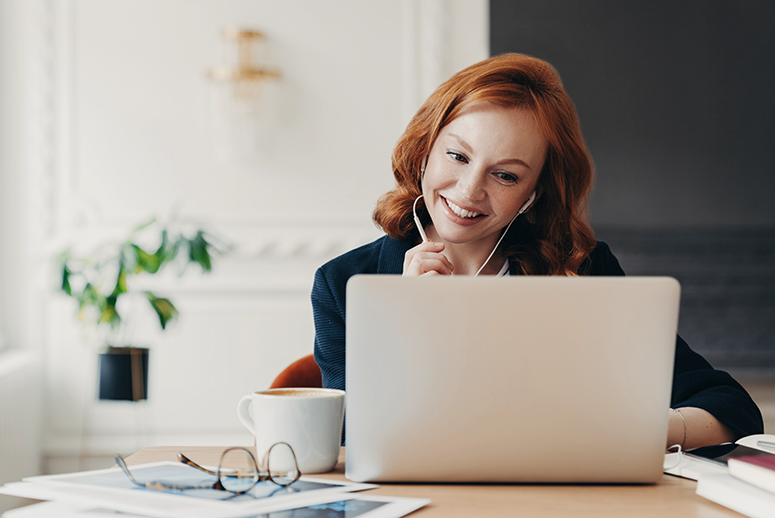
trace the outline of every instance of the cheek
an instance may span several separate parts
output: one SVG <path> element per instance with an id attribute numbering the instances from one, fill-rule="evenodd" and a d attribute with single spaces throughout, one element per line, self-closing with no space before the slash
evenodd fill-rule
<path id="1" fill-rule="evenodd" d="M 426 196 L 426 203 L 429 203 L 434 191 L 437 187 L 437 183 L 434 176 L 433 172 L 426 170 L 421 182 L 422 193 Z"/>
<path id="2" fill-rule="evenodd" d="M 430 169 L 426 169 L 422 184 L 424 192 L 431 193 L 436 190 L 449 187 L 450 185 L 454 183 L 454 175 L 447 171 L 443 164 L 439 164 Z"/>
<path id="3" fill-rule="evenodd" d="M 420 188 L 421 186 L 421 192 L 424 196 L 424 201 L 427 205 L 430 201 L 431 191 L 431 187 L 428 178 L 427 174 L 422 177 Z"/>
<path id="4" fill-rule="evenodd" d="M 503 216 L 508 216 L 513 217 L 519 210 L 524 203 L 525 197 L 522 193 L 516 196 L 511 193 L 507 195 L 505 194 L 501 196 L 493 198 L 493 206 L 497 213 Z"/>

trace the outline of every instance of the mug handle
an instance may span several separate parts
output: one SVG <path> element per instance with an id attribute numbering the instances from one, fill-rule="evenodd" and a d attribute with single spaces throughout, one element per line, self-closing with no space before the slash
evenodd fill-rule
<path id="1" fill-rule="evenodd" d="M 250 405 L 252 401 L 252 395 L 249 395 L 242 397 L 238 404 L 237 410 L 238 416 L 243 425 L 253 434 L 255 434 L 255 424 L 251 416 L 249 411 Z"/>

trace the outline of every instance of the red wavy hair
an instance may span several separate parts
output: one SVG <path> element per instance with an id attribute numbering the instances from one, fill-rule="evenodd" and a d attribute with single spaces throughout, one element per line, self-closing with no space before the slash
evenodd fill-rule
<path id="1" fill-rule="evenodd" d="M 418 233 L 412 220 L 412 205 L 421 192 L 421 164 L 430 151 L 442 128 L 454 120 L 465 106 L 478 102 L 489 102 L 505 107 L 517 107 L 529 110 L 533 114 L 548 147 L 545 162 L 536 187 L 539 196 L 528 212 L 516 220 L 503 240 L 504 252 L 512 263 L 517 263 L 524 275 L 575 275 L 583 271 L 596 242 L 587 217 L 587 204 L 593 181 L 593 165 L 583 139 L 575 107 L 563 87 L 559 75 L 553 67 L 542 60 L 521 54 L 509 53 L 490 58 L 462 70 L 438 88 L 426 101 L 412 119 L 395 147 L 392 157 L 392 168 L 398 186 L 380 198 L 373 214 L 374 222 L 394 239 L 418 239 Z M 431 222 L 424 204 L 418 203 L 417 212 L 424 226 Z"/>

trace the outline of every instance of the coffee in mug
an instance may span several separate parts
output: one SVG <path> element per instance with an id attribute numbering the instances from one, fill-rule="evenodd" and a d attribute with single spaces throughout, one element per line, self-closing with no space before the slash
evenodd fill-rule
<path id="1" fill-rule="evenodd" d="M 290 444 L 296 455 L 300 471 L 304 474 L 309 473 L 320 473 L 331 471 L 335 466 L 339 455 L 345 406 L 345 392 L 341 390 L 310 388 L 282 388 L 259 391 L 243 397 L 238 404 L 238 416 L 240 420 L 256 438 L 256 449 L 259 459 L 274 443 L 283 442 Z"/>

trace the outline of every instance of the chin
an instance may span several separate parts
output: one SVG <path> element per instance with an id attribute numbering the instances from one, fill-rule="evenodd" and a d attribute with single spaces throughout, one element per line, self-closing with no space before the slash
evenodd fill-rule
<path id="1" fill-rule="evenodd" d="M 437 232 L 440 238 L 446 243 L 458 245 L 461 244 L 465 244 L 475 242 L 487 237 L 487 235 L 482 235 L 478 233 L 474 235 L 466 233 L 440 230 L 437 227 Z"/>

